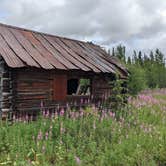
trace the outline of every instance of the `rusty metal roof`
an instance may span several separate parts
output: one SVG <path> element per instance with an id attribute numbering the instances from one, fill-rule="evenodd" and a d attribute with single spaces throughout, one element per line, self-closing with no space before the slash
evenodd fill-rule
<path id="1" fill-rule="evenodd" d="M 61 37 L 47 34 L 25 29 L 7 25 L 3 24 L 0 24 L 0 53 L 9 67 L 14 68 L 26 67 L 28 66 L 46 69 L 54 69 L 71 70 L 73 69 L 87 71 L 92 71 L 98 73 L 102 72 L 105 73 L 118 73 L 123 76 L 128 74 L 126 69 L 116 58 L 111 56 L 104 51 L 100 46 L 90 43 Z"/>

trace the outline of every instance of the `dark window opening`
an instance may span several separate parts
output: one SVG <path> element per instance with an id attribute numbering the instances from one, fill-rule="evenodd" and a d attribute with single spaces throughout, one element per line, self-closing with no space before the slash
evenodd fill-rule
<path id="1" fill-rule="evenodd" d="M 67 82 L 67 94 L 70 95 L 90 95 L 91 88 L 90 84 L 90 82 L 91 84 L 90 79 L 69 79 Z"/>
<path id="2" fill-rule="evenodd" d="M 72 95 L 77 93 L 78 86 L 79 84 L 79 80 L 77 79 L 69 79 L 67 82 L 67 93 L 68 95 Z"/>

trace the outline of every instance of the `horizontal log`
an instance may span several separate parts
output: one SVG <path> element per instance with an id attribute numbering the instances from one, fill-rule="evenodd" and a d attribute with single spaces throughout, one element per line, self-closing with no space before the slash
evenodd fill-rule
<path id="1" fill-rule="evenodd" d="M 17 86 L 18 90 L 20 88 L 49 88 L 50 86 L 49 82 L 41 83 L 43 82 L 38 83 L 34 82 L 20 82 L 22 83 L 18 83 Z"/>
<path id="2" fill-rule="evenodd" d="M 27 96 L 23 95 L 22 96 L 20 95 L 16 97 L 16 100 L 20 101 L 27 100 L 33 100 L 37 99 L 40 100 L 44 99 L 48 99 L 49 96 L 47 95 L 39 95 L 35 96 L 37 95 L 32 96 L 31 94 L 31 96 Z"/>
<path id="3" fill-rule="evenodd" d="M 4 91 L 0 94 L 4 97 L 7 97 L 11 95 L 10 91 L 8 92 L 4 92 Z"/>
<path id="4" fill-rule="evenodd" d="M 6 102 L 2 102 L 1 104 L 1 108 L 5 109 L 4 108 L 6 109 L 7 107 L 7 109 L 10 108 L 11 104 L 12 103 Z"/>
<path id="5" fill-rule="evenodd" d="M 14 80 L 18 83 L 23 82 L 48 82 L 53 79 L 38 77 L 40 78 L 32 78 L 29 76 L 25 77 L 27 78 L 22 78 L 18 79 L 17 77 L 17 80 Z"/>
<path id="6" fill-rule="evenodd" d="M 38 88 L 40 89 L 34 88 L 30 88 L 28 89 L 19 89 L 17 90 L 17 94 L 28 93 L 41 93 L 39 92 L 48 93 L 52 93 L 53 89 L 49 89 L 48 87 L 48 89 L 44 88 Z"/>
<path id="7" fill-rule="evenodd" d="M 51 91 L 52 90 L 48 85 L 47 87 L 45 86 L 41 87 L 23 87 L 25 88 L 21 87 L 17 88 L 18 93 L 19 91 L 22 92 L 33 92 L 37 91 L 35 92 L 46 91 Z"/>
<path id="8" fill-rule="evenodd" d="M 12 110 L 7 108 L 6 109 L 4 108 L 0 110 L 4 113 L 6 112 L 6 113 Z"/>
<path id="9" fill-rule="evenodd" d="M 46 78 L 46 80 L 51 79 L 51 76 L 46 74 L 32 72 L 31 73 L 27 74 L 29 73 L 20 74 L 20 73 L 17 75 L 17 79 L 20 80 L 27 80 L 27 78 L 34 79 L 41 79 L 45 80 Z"/>
<path id="10" fill-rule="evenodd" d="M 50 91 L 42 91 L 38 92 L 17 92 L 17 97 L 20 96 L 32 96 L 45 95 L 49 95 Z"/>

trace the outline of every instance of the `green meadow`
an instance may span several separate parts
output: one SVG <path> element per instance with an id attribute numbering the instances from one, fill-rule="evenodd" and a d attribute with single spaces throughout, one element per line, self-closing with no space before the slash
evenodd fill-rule
<path id="1" fill-rule="evenodd" d="M 98 166 L 166 166 L 166 90 L 162 89 L 163 90 L 148 91 L 140 94 L 134 98 L 129 98 L 129 104 L 124 109 L 113 112 L 110 110 L 104 110 L 100 111 L 93 107 L 78 111 L 74 110 L 70 110 L 66 113 L 63 109 L 59 114 L 55 112 L 50 115 L 47 111 L 40 116 L 37 121 L 31 121 L 25 117 L 15 118 L 13 122 L 0 121 L 0 165 L 13 166 L 27 166 L 31 165 L 48 166 L 54 165 L 61 166 L 73 166 L 77 165 Z"/>

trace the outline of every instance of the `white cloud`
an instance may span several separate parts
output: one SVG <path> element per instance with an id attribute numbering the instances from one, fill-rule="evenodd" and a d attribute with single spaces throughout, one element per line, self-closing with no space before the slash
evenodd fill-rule
<path id="1" fill-rule="evenodd" d="M 64 36 L 77 38 L 77 39 L 94 41 L 96 43 L 104 45 L 108 47 L 114 45 L 118 43 L 124 43 L 131 50 L 136 48 L 144 50 L 149 49 L 160 48 L 166 53 L 165 43 L 166 35 L 166 1 L 162 0 L 116 0 L 45 0 L 1 0 L 0 10 L 8 14 L 0 20 L 6 23 L 33 29 Z"/>

